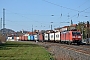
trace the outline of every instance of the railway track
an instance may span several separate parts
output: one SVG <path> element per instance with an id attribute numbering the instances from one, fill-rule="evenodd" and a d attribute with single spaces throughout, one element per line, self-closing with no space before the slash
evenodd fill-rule
<path id="1" fill-rule="evenodd" d="M 78 53 L 83 53 L 81 54 L 89 55 L 90 57 L 90 48 L 85 47 L 81 46 L 69 45 L 62 45 L 64 46 L 60 46 L 69 50 L 72 50 Z"/>
<path id="2" fill-rule="evenodd" d="M 90 57 L 90 45 L 77 45 L 73 44 L 75 45 L 70 45 L 57 43 L 45 42 L 41 43 L 43 42 L 37 42 L 37 43 L 33 41 L 28 41 L 28 44 L 29 43 L 38 44 L 43 46 L 47 48 L 53 46 L 57 46 L 65 49 L 74 51 L 78 53 L 83 53 L 81 54 L 89 55 Z M 27 42 L 27 41 L 23 41 L 26 42 Z"/>
<path id="3" fill-rule="evenodd" d="M 87 55 L 90 55 L 90 46 L 84 45 L 85 46 L 81 45 L 72 45 L 62 44 L 54 43 L 50 43 L 46 42 L 49 44 L 51 44 L 51 46 L 57 46 L 70 50 L 74 50 L 76 52 L 83 53 Z"/>
<path id="4" fill-rule="evenodd" d="M 76 52 L 81 53 L 87 55 L 89 55 L 90 57 L 90 45 L 70 45 L 64 44 L 52 43 L 51 46 L 57 46 L 61 47 L 65 49 L 72 50 Z"/>

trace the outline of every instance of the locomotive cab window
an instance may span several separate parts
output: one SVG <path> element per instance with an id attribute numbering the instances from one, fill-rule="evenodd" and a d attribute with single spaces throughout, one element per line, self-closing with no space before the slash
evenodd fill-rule
<path id="1" fill-rule="evenodd" d="M 79 32 L 77 32 L 77 35 L 81 35 L 81 33 Z"/>
<path id="2" fill-rule="evenodd" d="M 74 36 L 77 35 L 81 35 L 80 32 L 72 32 L 73 37 Z"/>

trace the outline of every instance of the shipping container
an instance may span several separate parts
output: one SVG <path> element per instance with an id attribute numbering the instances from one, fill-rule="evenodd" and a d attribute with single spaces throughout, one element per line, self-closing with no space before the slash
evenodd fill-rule
<path id="1" fill-rule="evenodd" d="M 14 37 L 14 40 L 17 40 L 17 37 Z"/>
<path id="2" fill-rule="evenodd" d="M 39 34 L 39 41 L 43 41 L 44 39 L 44 34 Z"/>
<path id="3" fill-rule="evenodd" d="M 19 39 L 19 37 L 16 37 L 16 41 L 20 40 Z"/>
<path id="4" fill-rule="evenodd" d="M 60 42 L 60 32 L 56 32 L 55 35 L 55 40 L 56 42 Z"/>
<path id="5" fill-rule="evenodd" d="M 17 40 L 19 40 L 19 37 L 17 37 Z"/>
<path id="6" fill-rule="evenodd" d="M 55 33 L 50 33 L 49 35 L 50 41 L 54 41 L 55 43 Z"/>
<path id="7" fill-rule="evenodd" d="M 23 37 L 19 36 L 19 40 L 23 39 L 21 38 Z"/>
<path id="8" fill-rule="evenodd" d="M 44 41 L 49 41 L 50 39 L 49 38 L 49 34 L 48 33 L 44 33 Z"/>
<path id="9" fill-rule="evenodd" d="M 19 40 L 19 37 L 14 37 L 14 40 L 17 41 Z"/>
<path id="10" fill-rule="evenodd" d="M 28 36 L 28 40 L 31 40 L 30 36 Z"/>
<path id="11" fill-rule="evenodd" d="M 39 40 L 39 35 L 37 34 L 35 35 L 34 36 L 34 40 Z"/>
<path id="12" fill-rule="evenodd" d="M 26 42 L 28 40 L 28 36 L 24 36 Z"/>
<path id="13" fill-rule="evenodd" d="M 30 35 L 30 40 L 34 40 L 34 36 L 32 35 Z"/>
<path id="14" fill-rule="evenodd" d="M 23 35 L 21 39 L 22 40 L 24 41 L 25 40 Z"/>

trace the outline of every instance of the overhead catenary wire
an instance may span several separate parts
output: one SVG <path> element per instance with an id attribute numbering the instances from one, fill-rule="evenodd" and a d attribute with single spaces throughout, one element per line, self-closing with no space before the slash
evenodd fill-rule
<path id="1" fill-rule="evenodd" d="M 81 4 L 76 8 L 75 9 L 79 8 L 86 4 L 89 0 L 85 1 L 85 2 Z M 79 16 L 79 12 L 81 11 L 78 11 L 78 18 Z M 71 13 L 71 12 L 72 11 L 68 12 Z M 86 13 L 86 12 L 85 11 L 85 13 Z"/>
<path id="2" fill-rule="evenodd" d="M 90 8 L 89 6 L 88 8 L 87 8 L 84 10 L 80 12 L 80 13 Z M 21 22 L 32 22 L 30 21 L 18 21 Z M 19 22 L 17 21 L 10 21 L 13 22 Z M 34 22 L 38 22 L 36 21 L 31 21 Z M 75 16 L 74 14 L 73 18 Z M 15 14 L 17 14 L 16 12 Z M 40 20 L 39 22 L 41 22 Z M 76 15 L 77 15 L 77 14 L 76 13 Z M 79 14 L 78 15 L 79 17 Z M 43 21 L 42 20 L 42 22 L 43 22 Z"/>
<path id="3" fill-rule="evenodd" d="M 54 3 L 46 0 L 41 0 L 44 1 L 53 5 L 60 7 L 71 10 L 79 12 L 77 11 L 82 12 L 83 12 L 85 11 L 81 11 L 74 9 L 62 6 Z M 87 12 L 86 11 L 86 13 L 87 13 Z"/>
<path id="4" fill-rule="evenodd" d="M 90 9 L 90 7 L 87 7 L 87 8 L 81 11 L 78 11 L 78 14 L 76 14 L 68 18 L 67 20 L 71 19 L 72 21 L 72 18 L 75 18 L 73 17 L 78 16 L 77 19 L 80 15 L 80 13 L 81 13 L 89 9 Z"/>
<path id="5" fill-rule="evenodd" d="M 79 10 L 72 9 L 67 7 L 61 6 L 52 2 L 45 0 L 41 0 L 51 4 L 64 8 L 69 9 L 74 11 L 78 11 Z"/>
<path id="6" fill-rule="evenodd" d="M 79 18 L 80 14 L 81 13 L 90 8 L 90 7 L 87 8 L 78 13 L 78 16 Z M 75 15 L 70 18 L 72 18 L 76 16 L 77 16 L 77 14 L 75 14 Z"/>
<path id="7" fill-rule="evenodd" d="M 67 17 L 69 17 L 67 18 L 72 20 L 73 17 L 78 16 L 79 17 L 81 12 L 86 13 L 90 13 L 88 12 L 84 12 L 88 9 L 90 8 L 86 8 L 86 9 L 81 11 L 74 9 L 62 6 L 54 3 L 46 0 L 41 0 L 44 1 L 50 4 L 63 8 L 67 9 L 78 12 L 79 13 L 75 15 L 70 17 L 69 13 Z M 89 1 L 90 0 L 88 0 L 86 1 L 76 8 L 80 8 L 81 7 Z M 62 11 L 60 17 L 61 19 L 62 16 Z M 70 12 L 71 14 L 71 11 Z"/>
<path id="8" fill-rule="evenodd" d="M 61 15 L 60 13 L 61 17 L 63 16 L 61 11 Z M 20 14 L 20 16 L 24 17 L 26 16 L 22 16 L 22 14 Z M 83 11 L 78 11 L 81 12 L 85 12 Z M 18 13 L 14 13 L 17 14 L 18 16 Z M 21 21 L 21 22 L 25 22 L 24 21 Z M 62 5 L 61 8 L 63 8 Z M 80 15 L 79 13 L 78 17 Z M 27 22 L 29 21 L 25 21 L 26 22 Z M 36 21 L 31 21 L 34 22 Z M 38 15 L 37 13 L 36 15 Z M 17 20 L 16 22 L 18 22 Z M 74 10 L 73 9 L 73 11 L 74 11 Z M 70 15 L 70 17 L 71 17 L 71 16 Z M 29 18 L 28 17 L 28 19 L 29 19 Z M 69 19 L 70 19 L 70 18 L 69 17 Z M 13 21 L 12 20 L 12 22 L 13 22 Z M 40 20 L 40 22 L 41 22 L 41 21 Z M 42 22 L 43 22 L 43 21 L 42 20 Z"/>

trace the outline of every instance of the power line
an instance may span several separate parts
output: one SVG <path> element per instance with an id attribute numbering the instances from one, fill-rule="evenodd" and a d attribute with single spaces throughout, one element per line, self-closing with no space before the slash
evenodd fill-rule
<path id="1" fill-rule="evenodd" d="M 26 18 L 30 20 L 34 20 L 32 19 L 31 19 L 23 15 L 24 14 L 17 13 L 10 11 L 11 12 L 14 14 L 15 14 L 22 17 Z M 8 9 L 7 11 L 9 11 Z"/>
<path id="2" fill-rule="evenodd" d="M 42 1 L 44 1 L 51 4 L 64 8 L 69 9 L 74 11 L 78 11 L 79 10 L 72 9 L 67 7 L 61 6 L 57 4 L 44 0 Z"/>
<path id="3" fill-rule="evenodd" d="M 86 1 L 76 8 L 78 8 L 82 6 L 88 2 L 90 0 L 88 0 Z"/>
<path id="4" fill-rule="evenodd" d="M 90 8 L 90 7 L 87 8 L 81 11 L 77 14 L 74 15 L 67 19 L 67 20 L 70 19 L 72 20 L 72 18 L 78 15 L 79 18 L 80 14 L 81 13 Z"/>
<path id="5" fill-rule="evenodd" d="M 33 22 L 36 23 L 34 22 L 39 23 L 40 23 L 47 24 L 52 22 L 46 21 L 16 21 L 8 20 L 6 21 L 13 22 L 28 22 L 28 23 Z M 62 21 L 61 21 L 60 23 L 66 23 Z M 59 21 L 55 22 L 53 23 L 59 23 L 57 22 Z M 67 23 L 69 23 L 68 21 Z M 45 22 L 46 23 L 44 23 L 44 22 Z"/>
<path id="6" fill-rule="evenodd" d="M 82 12 L 82 11 L 80 11 L 75 9 L 69 8 L 68 7 L 65 7 L 51 2 L 46 0 L 41 0 L 56 6 L 55 6 L 62 7 L 62 8 L 69 9 L 69 10 L 73 10 L 73 11 L 79 11 L 79 12 Z M 86 11 L 85 13 L 87 13 Z M 84 11 L 83 12 L 84 12 Z"/>

